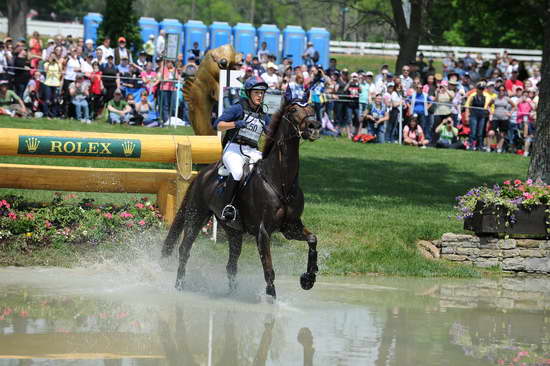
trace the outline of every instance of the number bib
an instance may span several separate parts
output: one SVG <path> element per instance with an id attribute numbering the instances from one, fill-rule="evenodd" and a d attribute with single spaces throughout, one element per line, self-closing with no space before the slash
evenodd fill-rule
<path id="1" fill-rule="evenodd" d="M 249 114 L 245 114 L 244 119 L 247 123 L 246 127 L 240 128 L 237 135 L 238 139 L 251 146 L 256 147 L 257 146 L 264 129 L 264 121 L 261 120 L 256 113 L 251 113 Z"/>

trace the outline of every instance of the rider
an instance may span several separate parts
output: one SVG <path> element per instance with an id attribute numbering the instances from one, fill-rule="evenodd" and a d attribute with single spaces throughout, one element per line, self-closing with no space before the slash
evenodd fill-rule
<path id="1" fill-rule="evenodd" d="M 237 219 L 237 211 L 233 203 L 239 183 L 243 175 L 244 166 L 246 163 L 253 164 L 262 158 L 262 154 L 258 149 L 258 143 L 261 136 L 270 121 L 269 117 L 263 110 L 263 101 L 268 85 L 261 77 L 253 76 L 244 82 L 244 94 L 237 103 L 224 110 L 221 116 L 214 121 L 214 128 L 220 131 L 226 131 L 222 144 L 224 148 L 222 159 L 224 165 L 230 172 L 223 195 L 225 205 L 221 214 L 221 219 L 227 221 Z"/>

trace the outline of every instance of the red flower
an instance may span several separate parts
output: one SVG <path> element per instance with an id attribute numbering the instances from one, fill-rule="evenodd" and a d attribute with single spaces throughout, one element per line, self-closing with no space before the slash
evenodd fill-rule
<path id="1" fill-rule="evenodd" d="M 12 220 L 17 220 L 17 215 L 15 213 L 11 212 L 9 212 L 8 217 Z"/>
<path id="2" fill-rule="evenodd" d="M 515 180 L 514 181 L 514 185 L 520 185 L 522 183 L 521 180 L 517 179 Z"/>
<path id="3" fill-rule="evenodd" d="M 143 220 L 141 220 L 137 223 L 141 226 L 145 226 L 146 224 L 147 223 Z"/>
<path id="4" fill-rule="evenodd" d="M 137 203 L 136 202 L 135 207 L 139 209 L 143 209 L 145 207 L 144 204 L 140 203 Z"/>
<path id="5" fill-rule="evenodd" d="M 110 213 L 106 213 L 102 215 L 104 216 L 104 217 L 108 219 L 112 219 L 113 215 Z"/>
<path id="6" fill-rule="evenodd" d="M 511 184 L 510 180 L 507 180 L 502 183 L 505 185 L 510 185 Z"/>
<path id="7" fill-rule="evenodd" d="M 27 213 L 26 216 L 27 219 L 32 220 L 34 219 L 34 215 L 31 213 Z"/>
<path id="8" fill-rule="evenodd" d="M 24 310 L 21 310 L 19 314 L 21 317 L 26 317 L 28 316 L 28 312 Z"/>

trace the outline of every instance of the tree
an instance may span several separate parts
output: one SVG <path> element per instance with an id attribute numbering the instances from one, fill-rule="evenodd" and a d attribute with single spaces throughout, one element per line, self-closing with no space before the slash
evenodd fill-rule
<path id="1" fill-rule="evenodd" d="M 102 40 L 108 37 L 113 41 L 115 41 L 122 36 L 126 39 L 127 47 L 134 50 L 139 50 L 142 44 L 138 23 L 138 18 L 133 9 L 133 0 L 118 0 L 114 1 L 110 0 L 106 0 L 106 7 L 103 20 L 99 28 L 99 39 Z"/>
<path id="2" fill-rule="evenodd" d="M 26 30 L 27 26 L 26 17 L 29 9 L 28 4 L 28 0 L 7 0 L 8 35 L 13 38 L 19 38 L 21 37 L 26 38 Z"/>
<path id="3" fill-rule="evenodd" d="M 530 0 L 528 3 L 536 16 L 535 20 L 542 24 L 544 37 L 541 76 L 541 81 L 539 84 L 539 102 L 537 111 L 536 132 L 536 139 L 532 148 L 532 156 L 529 167 L 528 173 L 528 177 L 534 180 L 541 178 L 546 184 L 550 184 L 550 0 L 541 1 L 535 0 Z"/>

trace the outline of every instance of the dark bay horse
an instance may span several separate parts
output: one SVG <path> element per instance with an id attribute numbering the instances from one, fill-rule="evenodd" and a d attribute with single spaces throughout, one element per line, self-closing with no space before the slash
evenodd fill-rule
<path id="1" fill-rule="evenodd" d="M 236 201 L 242 223 L 242 230 L 233 229 L 218 218 L 223 204 L 218 190 L 218 164 L 213 164 L 203 169 L 192 183 L 176 215 L 163 246 L 162 257 L 170 256 L 182 231 L 184 235 L 179 250 L 179 265 L 176 281 L 176 289 L 183 289 L 186 266 L 192 246 L 199 232 L 213 214 L 217 216 L 220 223 L 227 235 L 229 243 L 229 259 L 226 267 L 231 291 L 236 288 L 237 261 L 241 253 L 243 232 L 255 236 L 266 283 L 266 294 L 276 298 L 274 282 L 275 277 L 270 248 L 272 232 L 280 231 L 288 240 L 307 241 L 309 247 L 308 254 L 307 271 L 299 278 L 302 288 L 308 290 L 312 288 L 316 279 L 317 265 L 316 236 L 305 228 L 301 220 L 301 216 L 304 208 L 304 195 L 298 184 L 299 162 L 299 148 L 301 139 L 313 141 L 319 138 L 320 122 L 315 119 L 315 114 L 312 107 L 294 100 L 290 100 L 285 97 L 281 107 L 273 116 L 266 138 L 263 157 L 252 171 L 251 176 L 242 180 L 247 183 L 240 190 Z"/>

